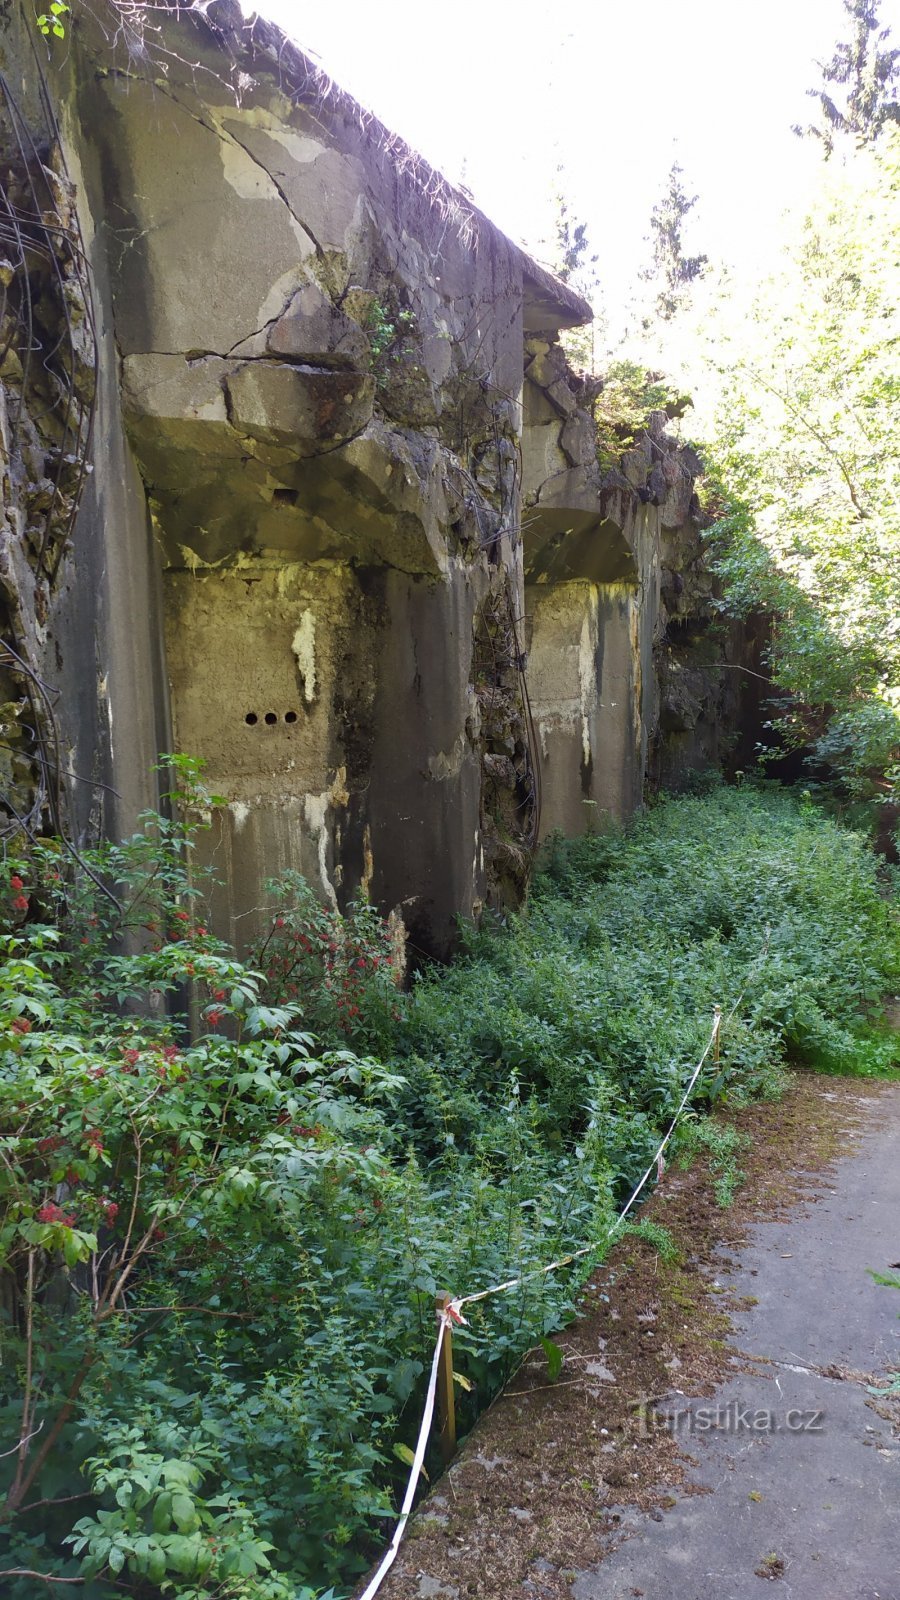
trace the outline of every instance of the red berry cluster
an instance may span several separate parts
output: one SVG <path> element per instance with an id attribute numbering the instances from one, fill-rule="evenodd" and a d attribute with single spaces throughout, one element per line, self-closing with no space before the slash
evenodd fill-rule
<path id="1" fill-rule="evenodd" d="M 39 1209 L 37 1213 L 37 1220 L 42 1223 L 56 1224 L 68 1227 L 75 1227 L 75 1216 L 64 1211 L 58 1204 L 51 1202 L 46 1202 Z"/>
<path id="2" fill-rule="evenodd" d="M 9 907 L 15 913 L 24 913 L 28 911 L 29 905 L 29 897 L 25 891 L 26 886 L 22 877 L 17 873 L 13 873 L 8 880 Z"/>
<path id="3" fill-rule="evenodd" d="M 54 1202 L 46 1201 L 41 1205 L 36 1214 L 36 1218 L 40 1223 L 64 1226 L 71 1228 L 77 1225 L 76 1215 Z M 114 1225 L 121 1206 L 108 1195 L 102 1195 L 96 1198 L 85 1197 L 90 1208 L 109 1228 Z"/>
<path id="4" fill-rule="evenodd" d="M 175 943 L 190 938 L 202 938 L 208 936 L 208 928 L 203 924 L 192 921 L 190 912 L 179 909 L 171 913 L 167 937 L 168 943 Z M 152 931 L 156 931 L 156 924 L 150 924 Z"/>
<path id="5" fill-rule="evenodd" d="M 139 1048 L 125 1046 L 121 1047 L 121 1070 L 123 1074 L 137 1075 L 142 1058 L 146 1057 L 145 1064 L 155 1065 L 157 1075 L 164 1078 L 169 1076 L 168 1068 L 181 1060 L 181 1053 L 177 1045 L 171 1044 L 161 1046 L 157 1044 L 149 1047 L 143 1052 Z M 91 1076 L 98 1077 L 106 1076 L 106 1068 L 102 1067 L 89 1068 Z"/>
<path id="6" fill-rule="evenodd" d="M 319 1005 L 330 1022 L 349 1036 L 360 1027 L 374 984 L 392 988 L 391 936 L 387 926 L 358 928 L 351 915 L 345 920 L 335 908 L 323 906 L 295 915 L 276 916 L 259 961 L 272 993 L 287 1000 L 302 998 L 313 1025 Z"/>

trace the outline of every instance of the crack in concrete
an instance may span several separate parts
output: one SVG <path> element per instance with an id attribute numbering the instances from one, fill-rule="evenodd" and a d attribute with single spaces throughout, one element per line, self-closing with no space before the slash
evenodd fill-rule
<path id="1" fill-rule="evenodd" d="M 274 174 L 252 151 L 245 143 L 234 134 L 224 131 L 216 124 L 207 120 L 188 106 L 166 85 L 156 84 L 156 88 L 165 95 L 189 117 L 205 130 L 221 141 L 224 145 L 241 149 L 248 157 L 266 176 L 295 223 L 311 242 L 318 257 L 324 257 L 325 252 L 307 224 L 298 217 L 286 194 Z"/>
<path id="2" fill-rule="evenodd" d="M 312 232 L 307 222 L 300 219 L 297 215 L 280 183 L 270 168 L 254 154 L 250 148 L 234 134 L 228 134 L 228 138 L 234 145 L 243 150 L 258 168 L 266 175 L 293 219 L 313 244 L 316 253 L 319 258 L 324 258 L 325 252 L 319 241 Z"/>
<path id="3" fill-rule="evenodd" d="M 292 289 L 285 297 L 281 309 L 266 321 L 262 326 L 243 336 L 229 349 L 226 355 L 230 357 L 239 349 L 240 345 L 269 331 L 287 313 L 296 290 Z M 283 360 L 287 359 L 276 352 L 267 352 L 267 359 Z M 258 356 L 249 355 L 240 359 L 260 359 Z"/>

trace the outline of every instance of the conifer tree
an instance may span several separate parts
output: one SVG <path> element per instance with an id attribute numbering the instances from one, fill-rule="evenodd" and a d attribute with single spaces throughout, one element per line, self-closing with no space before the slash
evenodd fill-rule
<path id="1" fill-rule="evenodd" d="M 897 90 L 900 83 L 900 48 L 889 46 L 890 28 L 881 26 L 878 14 L 880 0 L 844 0 L 844 9 L 851 24 L 850 37 L 837 43 L 831 61 L 820 64 L 823 85 L 807 90 L 807 95 L 819 103 L 820 123 L 794 127 L 795 134 L 821 139 L 826 159 L 833 153 L 836 137 L 842 134 L 851 135 L 858 144 L 870 143 L 877 136 L 886 122 L 900 120 Z"/>
<path id="2" fill-rule="evenodd" d="M 594 308 L 594 323 L 565 332 L 562 342 L 571 362 L 583 371 L 593 372 L 597 358 L 598 336 L 602 339 L 605 327 L 602 288 L 598 271 L 599 255 L 591 251 L 591 243 L 586 222 L 576 220 L 567 190 L 565 169 L 559 164 L 556 175 L 557 181 L 553 200 L 552 236 L 547 241 L 552 268 L 556 275 Z"/>
<path id="3" fill-rule="evenodd" d="M 676 160 L 669 171 L 663 195 L 654 208 L 651 217 L 649 242 L 653 253 L 650 264 L 640 276 L 653 287 L 654 294 L 650 316 L 645 319 L 645 328 L 655 318 L 669 322 L 687 302 L 689 286 L 702 275 L 709 261 L 705 254 L 690 256 L 685 253 L 682 236 L 683 223 L 696 203 L 697 196 L 688 196 L 683 184 L 683 170 Z"/>

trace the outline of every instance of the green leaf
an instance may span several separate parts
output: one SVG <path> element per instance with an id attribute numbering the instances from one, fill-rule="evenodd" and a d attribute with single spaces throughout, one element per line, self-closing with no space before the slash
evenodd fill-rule
<path id="1" fill-rule="evenodd" d="M 167 1534 L 172 1524 L 172 1494 L 168 1492 L 162 1492 L 155 1500 L 152 1513 L 152 1523 L 154 1531 L 159 1534 Z"/>
<path id="2" fill-rule="evenodd" d="M 881 1273 L 872 1269 L 867 1269 L 869 1275 L 877 1285 L 900 1289 L 900 1278 L 890 1275 Z"/>
<path id="3" fill-rule="evenodd" d="M 168 1537 L 165 1542 L 165 1548 L 168 1565 L 184 1576 L 192 1576 L 196 1572 L 203 1549 L 202 1541 L 198 1535 L 175 1534 Z"/>
<path id="4" fill-rule="evenodd" d="M 540 1343 L 547 1359 L 549 1380 L 552 1384 L 558 1379 L 564 1363 L 564 1353 L 558 1345 L 547 1337 L 542 1337 Z"/>
<path id="5" fill-rule="evenodd" d="M 147 1561 L 147 1575 L 152 1582 L 160 1583 L 165 1576 L 167 1564 L 165 1552 L 159 1544 L 152 1544 Z"/>
<path id="6" fill-rule="evenodd" d="M 180 1532 L 187 1533 L 194 1532 L 199 1525 L 199 1517 L 195 1503 L 191 1497 L 182 1493 L 174 1493 L 172 1497 L 172 1516 Z"/>
<path id="7" fill-rule="evenodd" d="M 394 1443 L 393 1448 L 394 1455 L 402 1462 L 411 1467 L 414 1465 L 415 1456 L 413 1451 L 409 1446 L 404 1443 Z M 429 1476 L 423 1464 L 419 1469 L 421 1474 L 428 1481 L 430 1481 Z"/>

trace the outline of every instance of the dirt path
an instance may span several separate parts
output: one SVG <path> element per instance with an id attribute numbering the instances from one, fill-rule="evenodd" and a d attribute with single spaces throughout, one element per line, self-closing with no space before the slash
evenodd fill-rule
<path id="1" fill-rule="evenodd" d="M 805 1078 L 781 1104 L 754 1108 L 737 1118 L 754 1142 L 741 1161 L 748 1177 L 733 1208 L 720 1209 L 703 1165 L 669 1175 L 644 1213 L 671 1230 L 682 1256 L 668 1264 L 641 1240 L 626 1240 L 590 1284 L 585 1314 L 558 1339 L 567 1356 L 558 1383 L 550 1385 L 544 1357 L 533 1356 L 477 1426 L 454 1464 L 420 1508 L 381 1595 L 387 1600 L 632 1600 L 761 1600 L 769 1581 L 789 1600 L 900 1600 L 900 1401 L 873 1398 L 865 1387 L 900 1365 L 900 1293 L 875 1285 L 866 1268 L 884 1271 L 900 1261 L 900 1086 Z"/>

